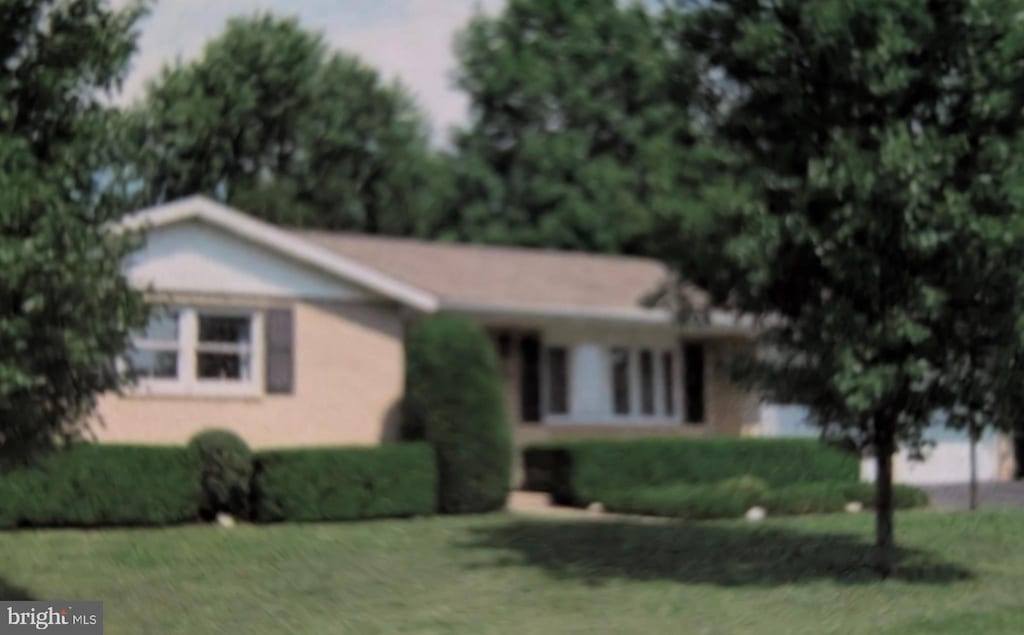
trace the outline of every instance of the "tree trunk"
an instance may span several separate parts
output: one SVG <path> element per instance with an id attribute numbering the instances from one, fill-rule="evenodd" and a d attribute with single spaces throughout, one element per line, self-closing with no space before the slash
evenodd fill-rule
<path id="1" fill-rule="evenodd" d="M 894 423 L 890 420 L 876 420 L 876 439 L 875 446 L 877 466 L 876 479 L 876 566 L 884 579 L 892 573 L 894 565 L 894 527 L 892 481 L 892 458 L 895 450 Z"/>
<path id="2" fill-rule="evenodd" d="M 978 505 L 978 489 L 977 466 L 977 448 L 978 436 L 976 428 L 972 425 L 969 429 L 969 440 L 970 444 L 969 463 L 970 469 L 969 480 L 969 509 L 973 511 L 977 509 Z"/>

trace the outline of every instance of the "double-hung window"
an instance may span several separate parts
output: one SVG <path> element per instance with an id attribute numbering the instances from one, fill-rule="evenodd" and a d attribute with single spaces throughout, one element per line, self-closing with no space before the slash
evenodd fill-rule
<path id="1" fill-rule="evenodd" d="M 214 312 L 199 311 L 197 316 L 198 324 L 198 336 L 196 346 L 196 376 L 201 381 L 215 380 L 233 382 L 251 381 L 253 375 L 252 360 L 253 343 L 252 332 L 253 316 L 242 314 L 225 314 Z"/>
<path id="2" fill-rule="evenodd" d="M 169 310 L 154 310 L 147 327 L 134 336 L 132 349 L 127 356 L 129 371 L 138 381 L 138 387 L 144 392 L 153 393 L 227 395 L 254 394 L 259 392 L 262 378 L 261 365 L 262 352 L 261 339 L 263 321 L 261 312 L 233 309 L 177 307 Z"/>
<path id="3" fill-rule="evenodd" d="M 678 388 L 676 355 L 673 351 L 657 348 L 614 346 L 608 349 L 610 411 L 613 417 L 625 420 L 644 422 L 673 422 L 677 416 Z"/>
<path id="4" fill-rule="evenodd" d="M 169 311 L 154 311 L 146 327 L 133 338 L 133 348 L 128 355 L 128 364 L 133 375 L 138 379 L 172 381 L 177 380 L 179 375 L 179 352 L 180 348 L 179 335 L 180 312 L 175 310 Z"/>

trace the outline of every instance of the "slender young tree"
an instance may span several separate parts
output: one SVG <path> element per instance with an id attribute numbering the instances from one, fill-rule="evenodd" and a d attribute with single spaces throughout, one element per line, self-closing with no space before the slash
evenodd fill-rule
<path id="1" fill-rule="evenodd" d="M 874 451 L 877 468 L 876 542 L 881 572 L 888 574 L 893 566 L 892 455 L 901 444 L 916 449 L 935 411 L 950 410 L 952 425 L 991 424 L 984 416 L 1009 394 L 1011 373 L 1000 380 L 1000 370 L 1012 369 L 1020 350 L 1022 227 L 1021 131 L 1024 124 L 1024 34 L 1020 2 L 1013 0 L 862 0 L 720 0 L 694 3 L 683 11 L 680 48 L 698 54 L 714 105 L 706 115 L 717 139 L 741 164 L 750 194 L 723 208 L 712 231 L 719 240 L 685 244 L 687 271 L 707 284 L 716 300 L 741 312 L 763 316 L 763 354 L 748 370 L 769 397 L 807 404 L 826 437 L 842 437 Z"/>

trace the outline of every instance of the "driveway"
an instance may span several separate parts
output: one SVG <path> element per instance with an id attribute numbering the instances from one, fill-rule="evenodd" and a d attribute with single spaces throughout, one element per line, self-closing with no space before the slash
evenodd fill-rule
<path id="1" fill-rule="evenodd" d="M 983 508 L 1012 507 L 1024 508 L 1024 481 L 1012 482 L 979 482 L 979 506 Z M 928 493 L 933 506 L 940 509 L 967 509 L 969 505 L 969 483 L 956 484 L 918 486 Z"/>

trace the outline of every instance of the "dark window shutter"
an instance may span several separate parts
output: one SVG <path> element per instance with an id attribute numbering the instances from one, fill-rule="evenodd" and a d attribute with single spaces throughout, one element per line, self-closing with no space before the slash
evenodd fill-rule
<path id="1" fill-rule="evenodd" d="M 293 311 L 289 309 L 271 309 L 265 313 L 265 329 L 266 339 L 265 343 L 266 363 L 266 391 L 270 394 L 291 394 L 294 389 L 294 338 Z"/>
<path id="2" fill-rule="evenodd" d="M 704 345 L 697 343 L 683 345 L 684 359 L 684 384 L 686 400 L 685 405 L 685 422 L 693 424 L 703 423 L 706 415 L 705 408 L 705 354 Z"/>
<path id="3" fill-rule="evenodd" d="M 540 399 L 540 338 L 531 334 L 522 336 L 520 343 L 521 368 L 520 389 L 520 396 L 521 416 L 524 423 L 539 423 L 541 418 Z"/>

